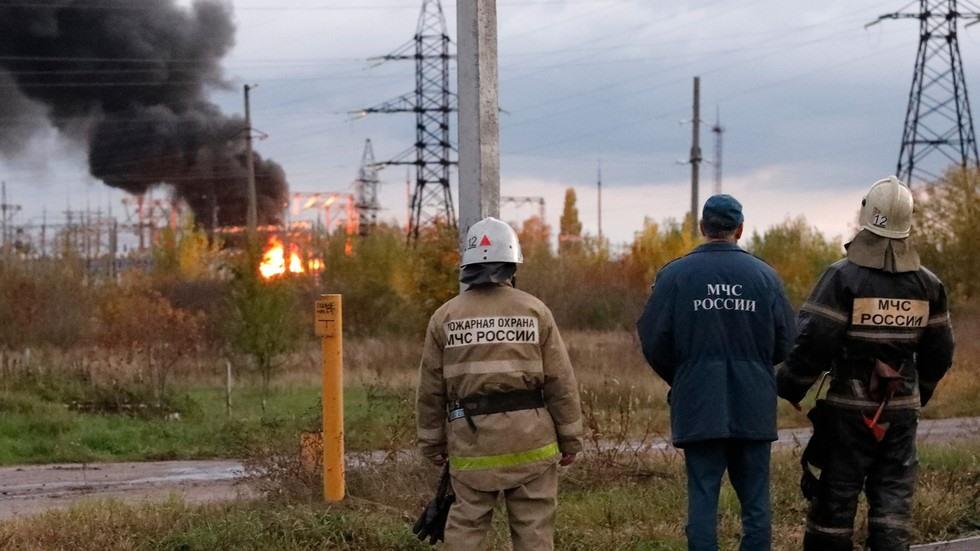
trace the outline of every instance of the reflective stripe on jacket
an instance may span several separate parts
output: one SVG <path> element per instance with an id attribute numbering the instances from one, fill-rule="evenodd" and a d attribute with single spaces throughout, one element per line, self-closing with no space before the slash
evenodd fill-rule
<path id="1" fill-rule="evenodd" d="M 866 267 L 845 259 L 830 266 L 820 279 L 798 315 L 799 336 L 785 364 L 779 371 L 777 379 L 780 397 L 799 403 L 823 371 L 831 370 L 834 377 L 827 400 L 837 407 L 853 409 L 876 408 L 880 402 L 869 395 L 871 373 L 876 359 L 901 369 L 906 381 L 887 405 L 887 409 L 917 409 L 930 399 L 936 386 L 951 365 L 954 346 L 945 290 L 940 280 L 925 268 L 903 272 L 892 272 Z"/>
<path id="2" fill-rule="evenodd" d="M 535 297 L 507 285 L 486 285 L 473 288 L 450 300 L 435 312 L 429 322 L 420 368 L 417 402 L 417 439 L 422 453 L 429 458 L 448 453 L 453 476 L 481 491 L 494 491 L 520 485 L 543 472 L 556 461 L 561 452 L 581 452 L 582 422 L 578 388 L 567 352 L 550 310 Z M 462 418 L 447 422 L 447 403 L 469 396 L 527 389 L 542 389 L 545 407 L 475 416 L 471 418 L 476 431 Z"/>

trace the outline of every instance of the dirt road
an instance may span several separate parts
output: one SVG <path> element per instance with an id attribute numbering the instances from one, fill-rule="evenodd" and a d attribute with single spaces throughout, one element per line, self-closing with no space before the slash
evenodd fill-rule
<path id="1" fill-rule="evenodd" d="M 241 483 L 244 473 L 240 462 L 232 460 L 182 461 L 25 466 L 0 468 L 0 520 L 67 506 L 82 500 L 114 498 L 132 502 L 159 500 L 175 495 L 192 502 L 221 501 L 249 494 L 249 489 Z M 938 443 L 961 439 L 980 438 L 980 418 L 955 418 L 922 422 L 919 431 L 919 441 Z M 788 429 L 780 431 L 779 445 L 792 446 L 809 439 L 810 429 Z M 666 449 L 671 445 L 659 439 L 644 446 L 653 449 Z M 380 460 L 385 454 L 365 454 L 358 461 Z"/>
<path id="2" fill-rule="evenodd" d="M 241 462 L 231 460 L 216 461 L 176 461 L 154 462 L 44 465 L 0 468 L 0 520 L 13 517 L 34 514 L 50 509 L 64 507 L 85 499 L 118 499 L 134 502 L 148 500 L 163 500 L 174 494 L 188 501 L 199 502 L 233 499 L 248 489 L 237 483 L 243 475 Z"/>

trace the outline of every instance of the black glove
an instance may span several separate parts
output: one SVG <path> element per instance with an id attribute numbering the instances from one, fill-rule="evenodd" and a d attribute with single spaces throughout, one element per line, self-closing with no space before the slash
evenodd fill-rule
<path id="1" fill-rule="evenodd" d="M 422 541 L 428 538 L 430 544 L 435 544 L 440 541 L 444 541 L 445 528 L 450 508 L 455 500 L 455 496 L 451 490 L 448 464 L 443 470 L 435 497 L 429 503 L 424 509 L 412 528 L 413 533 Z"/>
<path id="2" fill-rule="evenodd" d="M 801 456 L 802 475 L 800 485 L 804 498 L 811 502 L 816 496 L 819 480 L 811 467 L 822 470 L 826 467 L 830 452 L 835 445 L 832 422 L 830 418 L 833 413 L 824 399 L 818 399 L 815 405 L 807 414 L 813 426 L 813 433 Z"/>

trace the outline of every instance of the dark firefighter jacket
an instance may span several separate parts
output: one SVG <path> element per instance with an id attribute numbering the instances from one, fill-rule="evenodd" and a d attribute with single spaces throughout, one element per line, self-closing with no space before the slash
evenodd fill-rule
<path id="1" fill-rule="evenodd" d="M 936 276 L 918 264 L 917 256 L 906 266 L 868 262 L 877 255 L 866 252 L 890 241 L 863 231 L 849 246 L 848 257 L 830 266 L 824 273 L 800 312 L 797 325 L 799 334 L 788 359 L 778 372 L 778 395 L 792 402 L 799 402 L 824 371 L 831 371 L 833 377 L 827 402 L 841 408 L 864 409 L 877 407 L 881 402 L 869 395 L 870 381 L 876 359 L 901 370 L 904 382 L 887 405 L 887 409 L 917 409 L 929 401 L 937 384 L 951 365 L 954 345 L 944 286 Z"/>
<path id="2" fill-rule="evenodd" d="M 772 441 L 776 439 L 776 390 L 774 365 L 784 360 L 794 336 L 793 314 L 778 276 L 772 268 L 732 243 L 707 243 L 666 266 L 658 273 L 651 296 L 638 323 L 638 331 L 645 357 L 656 372 L 671 386 L 670 401 L 672 440 L 679 448 L 691 442 L 723 438 L 735 438 Z"/>

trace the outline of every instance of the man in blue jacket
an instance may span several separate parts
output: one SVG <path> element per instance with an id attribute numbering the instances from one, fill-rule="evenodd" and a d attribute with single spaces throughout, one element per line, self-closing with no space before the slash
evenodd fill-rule
<path id="1" fill-rule="evenodd" d="M 714 195 L 705 202 L 700 228 L 707 241 L 689 254 L 665 266 L 659 273 L 637 329 L 648 364 L 672 387 L 669 396 L 673 445 L 684 450 L 688 481 L 688 549 L 694 551 L 717 551 L 716 519 L 721 479 L 726 470 L 742 505 L 742 551 L 763 551 L 771 548 L 771 519 L 769 489 L 770 444 L 777 438 L 776 417 L 777 401 L 774 365 L 783 361 L 794 338 L 794 316 L 777 273 L 769 266 L 736 245 L 743 231 L 742 205 L 730 195 Z"/>

